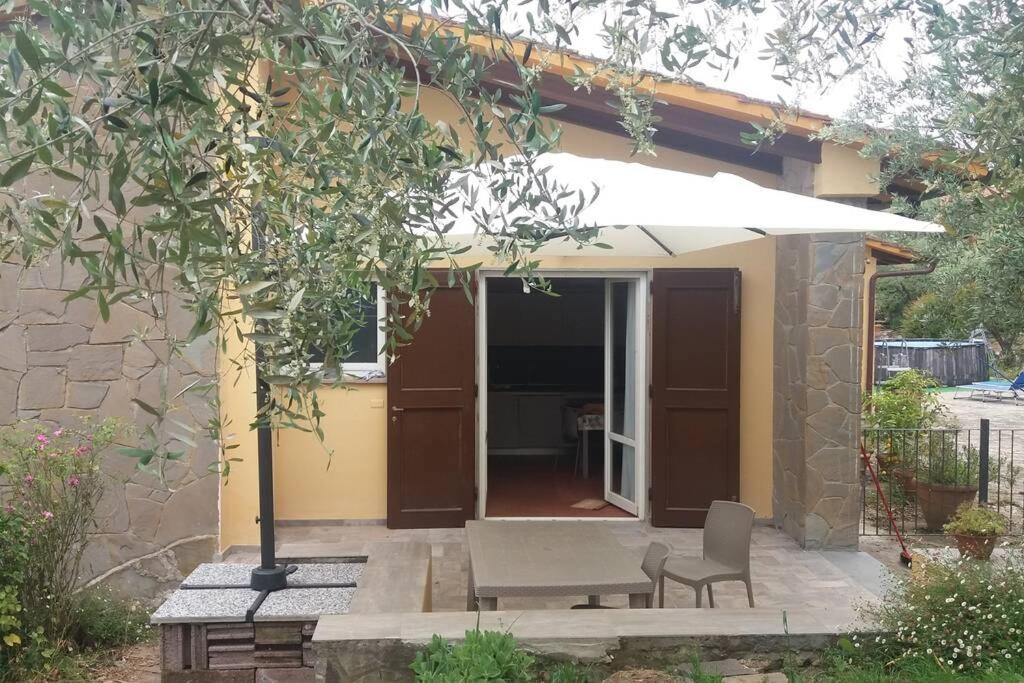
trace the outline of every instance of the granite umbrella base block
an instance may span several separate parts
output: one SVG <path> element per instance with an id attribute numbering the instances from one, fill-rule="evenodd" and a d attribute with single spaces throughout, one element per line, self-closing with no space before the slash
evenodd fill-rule
<path id="1" fill-rule="evenodd" d="M 160 628 L 162 679 L 165 683 L 311 683 L 316 679 L 311 638 L 320 616 L 347 613 L 412 612 L 430 610 L 431 574 L 431 549 L 427 543 L 371 543 L 355 551 L 331 554 L 330 558 L 343 557 L 348 561 L 334 562 L 319 556 L 291 555 L 297 569 L 289 576 L 289 587 L 263 596 L 247 587 L 252 564 L 214 563 L 199 566 L 151 617 L 151 623 Z"/>
<path id="2" fill-rule="evenodd" d="M 199 566 L 153 615 L 152 620 L 161 628 L 162 680 L 171 683 L 311 683 L 315 680 L 311 646 L 311 637 L 320 615 L 347 613 L 363 569 L 363 563 L 307 564 L 298 566 L 291 576 L 289 587 L 267 595 L 247 588 L 250 565 L 214 563 Z"/>

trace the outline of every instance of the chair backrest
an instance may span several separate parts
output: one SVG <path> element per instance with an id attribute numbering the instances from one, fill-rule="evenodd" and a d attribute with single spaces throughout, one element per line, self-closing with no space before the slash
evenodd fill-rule
<path id="1" fill-rule="evenodd" d="M 658 542 L 651 542 L 646 552 L 641 565 L 642 569 L 655 584 L 661 576 L 665 564 L 669 555 L 670 551 L 666 544 Z"/>
<path id="2" fill-rule="evenodd" d="M 1023 370 L 1011 384 L 1011 389 L 1018 390 L 1024 389 L 1024 372 Z"/>
<path id="3" fill-rule="evenodd" d="M 577 424 L 578 412 L 576 408 L 568 405 L 562 405 L 562 414 L 561 427 L 563 440 L 571 442 L 576 440 L 579 435 L 577 428 Z"/>
<path id="4" fill-rule="evenodd" d="M 717 500 L 712 502 L 705 523 L 703 538 L 703 554 L 705 559 L 712 560 L 740 571 L 749 569 L 751 536 L 755 511 L 749 506 L 735 502 Z"/>

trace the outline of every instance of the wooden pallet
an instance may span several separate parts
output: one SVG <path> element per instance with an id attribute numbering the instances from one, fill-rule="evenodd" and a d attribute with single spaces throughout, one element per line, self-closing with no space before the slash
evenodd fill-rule
<path id="1" fill-rule="evenodd" d="M 301 683 L 314 681 L 313 666 L 312 636 L 317 622 L 261 622 L 254 624 L 250 623 L 166 624 L 161 627 L 161 652 L 163 680 L 167 683 L 252 683 L 265 681 Z"/>

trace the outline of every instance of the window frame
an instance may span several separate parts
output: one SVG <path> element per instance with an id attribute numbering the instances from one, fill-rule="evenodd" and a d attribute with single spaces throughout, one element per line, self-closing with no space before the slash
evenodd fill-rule
<path id="1" fill-rule="evenodd" d="M 386 297 L 382 287 L 375 280 L 373 284 L 376 290 L 377 302 L 377 313 L 375 325 L 377 344 L 377 356 L 375 361 L 369 362 L 342 362 L 339 369 L 343 375 L 365 380 L 386 376 L 386 354 L 385 350 L 386 334 L 383 328 L 386 321 L 387 305 Z"/>

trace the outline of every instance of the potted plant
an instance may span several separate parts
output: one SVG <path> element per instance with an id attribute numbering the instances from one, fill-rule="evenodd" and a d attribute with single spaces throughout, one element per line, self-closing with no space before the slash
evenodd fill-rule
<path id="1" fill-rule="evenodd" d="M 874 448 L 880 471 L 895 478 L 909 499 L 913 496 L 915 488 L 914 480 L 917 451 L 920 445 L 911 430 L 932 429 L 946 417 L 945 409 L 937 395 L 930 390 L 940 386 L 933 377 L 912 368 L 886 381 L 869 394 L 865 394 L 863 401 L 863 414 L 865 426 L 875 432 L 866 438 L 868 449 Z"/>
<path id="2" fill-rule="evenodd" d="M 960 506 L 951 520 L 943 526 L 945 532 L 954 537 L 961 555 L 979 560 L 989 560 L 993 551 L 998 537 L 1006 532 L 1007 526 L 1005 517 L 997 511 L 985 506 L 980 506 L 970 501 Z"/>
<path id="3" fill-rule="evenodd" d="M 974 500 L 978 492 L 979 460 L 977 449 L 965 446 L 957 447 L 952 441 L 955 437 L 951 431 L 937 440 L 940 446 L 930 448 L 928 462 L 917 471 L 915 488 L 918 504 L 928 529 L 939 530 L 949 521 L 961 506 Z"/>

